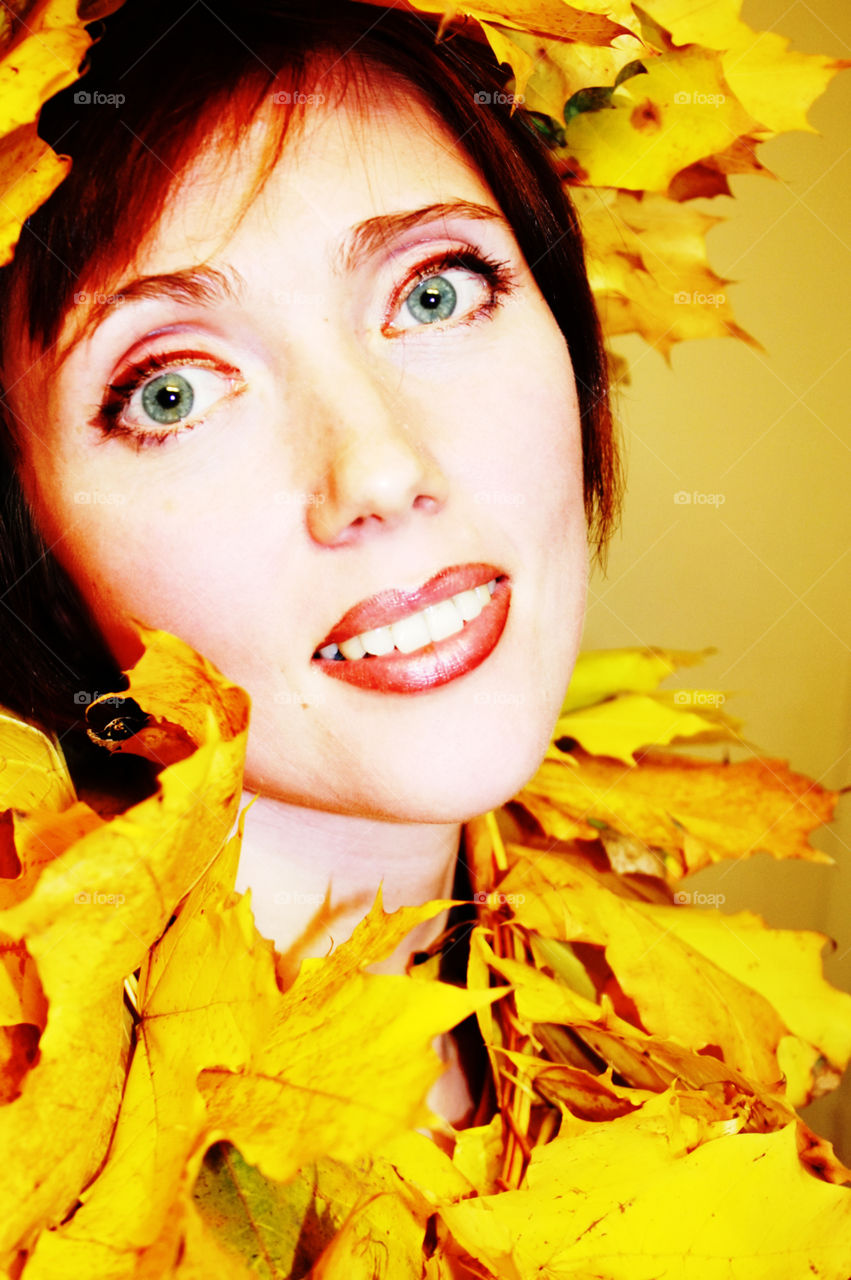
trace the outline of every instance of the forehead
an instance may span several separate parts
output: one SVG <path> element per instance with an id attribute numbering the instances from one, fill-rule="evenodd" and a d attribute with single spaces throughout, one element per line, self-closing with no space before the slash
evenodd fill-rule
<path id="1" fill-rule="evenodd" d="M 336 241 L 347 228 L 369 216 L 417 208 L 451 199 L 483 203 L 498 208 L 495 198 L 448 128 L 414 89 L 378 72 L 368 82 L 342 93 L 314 91 L 315 101 L 301 104 L 290 124 L 280 155 L 270 167 L 270 145 L 279 135 L 281 106 L 270 95 L 238 147 L 213 137 L 173 184 L 164 214 L 133 258 L 138 272 L 170 272 L 221 254 L 227 245 L 241 246 L 263 237 Z"/>

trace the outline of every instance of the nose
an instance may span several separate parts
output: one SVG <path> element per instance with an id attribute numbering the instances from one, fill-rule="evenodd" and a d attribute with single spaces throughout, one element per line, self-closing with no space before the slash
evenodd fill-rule
<path id="1" fill-rule="evenodd" d="M 378 373 L 353 362 L 330 374 L 327 367 L 317 415 L 310 427 L 321 444 L 307 517 L 308 529 L 314 541 L 331 546 L 349 541 L 366 525 L 394 524 L 408 517 L 413 511 L 434 512 L 444 505 L 448 491 L 447 479 L 426 443 L 421 414 L 415 422 L 407 421 L 405 401 L 390 392 Z"/>

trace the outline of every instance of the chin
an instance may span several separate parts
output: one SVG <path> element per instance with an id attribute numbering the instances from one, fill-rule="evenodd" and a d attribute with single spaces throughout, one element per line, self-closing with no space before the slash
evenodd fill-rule
<path id="1" fill-rule="evenodd" d="M 433 766 L 421 774 L 415 795 L 409 787 L 406 820 L 425 822 L 464 822 L 509 802 L 534 775 L 542 762 L 550 738 L 549 724 L 544 732 L 533 738 L 528 731 L 497 737 L 482 737 L 473 753 L 448 753 L 437 768 Z"/>
<path id="2" fill-rule="evenodd" d="M 435 719 L 406 736 L 404 750 L 391 737 L 377 741 L 357 759 L 356 767 L 340 768 L 330 781 L 326 771 L 297 779 L 280 776 L 280 754 L 263 751 L 262 739 L 249 742 L 244 785 L 250 790 L 307 809 L 398 823 L 461 823 L 508 802 L 536 772 L 545 753 L 561 702 L 556 698 L 555 709 L 538 707 L 534 715 L 521 715 L 517 708 L 508 716 L 502 706 L 481 707 L 477 715 L 450 721 Z"/>

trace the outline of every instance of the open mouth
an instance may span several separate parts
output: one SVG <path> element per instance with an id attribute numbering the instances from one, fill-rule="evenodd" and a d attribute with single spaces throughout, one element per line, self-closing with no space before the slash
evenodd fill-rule
<path id="1" fill-rule="evenodd" d="M 490 602 L 498 581 L 494 577 L 486 584 L 462 591 L 445 600 L 409 615 L 392 624 L 367 630 L 337 644 L 332 643 L 319 650 L 317 656 L 325 659 L 353 661 L 360 660 L 367 656 L 384 656 L 394 651 L 408 654 L 461 632 L 465 624 L 476 619 Z"/>
<path id="2" fill-rule="evenodd" d="M 357 686 L 384 692 L 422 692 L 440 686 L 474 669 L 489 656 L 499 641 L 507 619 L 511 593 L 509 579 L 490 565 L 469 565 L 443 571 L 414 593 L 386 592 L 360 604 L 343 617 L 314 655 L 314 661 L 327 674 Z M 379 625 L 358 626 L 363 621 Z"/>

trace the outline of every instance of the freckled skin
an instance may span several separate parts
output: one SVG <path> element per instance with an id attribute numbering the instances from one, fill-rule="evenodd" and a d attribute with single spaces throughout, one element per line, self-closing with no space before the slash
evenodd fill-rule
<path id="1" fill-rule="evenodd" d="M 265 795 L 318 811 L 412 823 L 455 823 L 505 801 L 533 773 L 546 747 L 577 652 L 584 600 L 586 562 L 578 407 L 567 347 L 508 230 L 502 224 L 463 217 L 414 229 L 341 276 L 332 272 L 332 252 L 350 227 L 371 216 L 460 199 L 496 206 L 493 196 L 440 127 L 388 90 L 367 126 L 349 105 L 309 110 L 301 137 L 288 144 L 269 182 L 234 231 L 233 223 L 259 150 L 261 124 L 240 156 L 208 155 L 169 198 L 167 215 L 129 274 L 172 272 L 202 262 L 235 267 L 247 283 L 243 300 L 204 307 L 158 299 L 119 308 L 50 380 L 36 363 L 16 388 L 17 408 L 30 428 L 22 478 L 49 542 L 93 608 L 119 661 L 131 662 L 138 650 L 130 619 L 179 634 L 246 689 L 253 701 L 245 784 Z M 311 655 L 341 615 L 363 598 L 395 586 L 412 589 L 446 566 L 480 561 L 497 564 L 512 582 L 511 610 L 497 647 L 478 668 L 428 693 L 409 696 L 360 689 L 322 674 Z M 214 402 L 200 424 L 163 445 L 138 449 L 126 438 L 103 439 L 88 422 L 108 383 L 149 349 L 193 350 L 238 370 L 245 387 Z M 388 301 L 424 258 L 469 244 L 510 265 L 516 287 L 490 314 L 465 324 L 448 319 L 389 337 L 385 323 Z M 483 301 L 483 283 L 454 277 L 461 300 Z M 113 498 L 75 502 L 81 490 Z"/>

